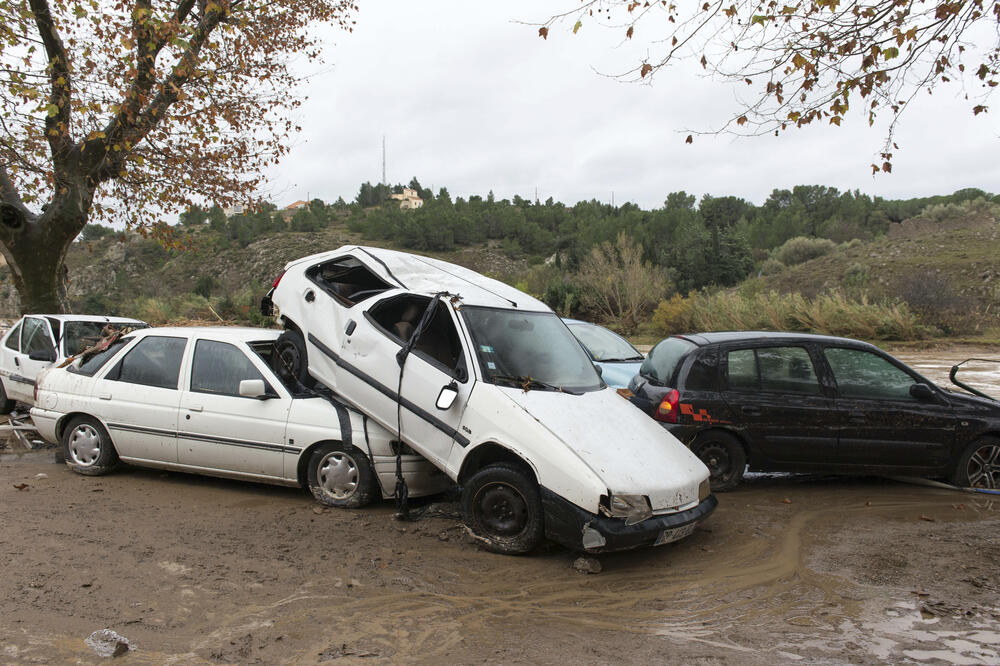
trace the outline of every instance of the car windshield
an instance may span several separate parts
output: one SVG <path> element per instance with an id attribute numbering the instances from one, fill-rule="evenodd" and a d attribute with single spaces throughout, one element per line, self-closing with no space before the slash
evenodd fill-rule
<path id="1" fill-rule="evenodd" d="M 462 312 L 471 332 L 480 366 L 486 381 L 502 385 L 519 387 L 525 390 L 561 390 L 569 392 L 593 391 L 602 388 L 603 384 L 592 363 L 580 345 L 557 315 L 552 313 L 478 307 L 464 307 Z"/>
<path id="2" fill-rule="evenodd" d="M 595 361 L 602 362 L 627 361 L 640 361 L 644 359 L 643 355 L 624 339 L 606 328 L 588 323 L 569 323 L 569 327 L 574 336 L 583 344 Z"/>

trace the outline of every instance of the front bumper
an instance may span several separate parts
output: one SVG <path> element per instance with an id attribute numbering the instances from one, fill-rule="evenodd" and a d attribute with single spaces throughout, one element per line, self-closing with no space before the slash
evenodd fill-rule
<path id="1" fill-rule="evenodd" d="M 642 522 L 627 526 L 623 519 L 603 517 L 586 511 L 543 487 L 541 491 L 546 537 L 569 548 L 589 553 L 600 553 L 634 549 L 672 542 L 678 534 L 686 536 L 681 528 L 687 528 L 693 531 L 695 525 L 707 518 L 717 507 L 718 502 L 714 495 L 710 495 L 696 506 L 690 509 L 676 513 L 654 516 Z"/>

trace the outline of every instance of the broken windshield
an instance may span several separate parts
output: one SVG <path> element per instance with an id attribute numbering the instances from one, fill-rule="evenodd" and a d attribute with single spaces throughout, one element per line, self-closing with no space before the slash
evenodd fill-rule
<path id="1" fill-rule="evenodd" d="M 563 390 L 569 392 L 593 391 L 602 388 L 603 384 L 590 359 L 559 317 L 552 313 L 465 306 L 462 311 L 473 339 L 477 357 L 485 380 L 500 385 L 517 387 L 526 390 Z"/>

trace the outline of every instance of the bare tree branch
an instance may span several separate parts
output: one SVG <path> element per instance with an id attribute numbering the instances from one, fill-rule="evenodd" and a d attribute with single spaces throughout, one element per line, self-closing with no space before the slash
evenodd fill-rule
<path id="1" fill-rule="evenodd" d="M 64 164 L 73 143 L 70 137 L 71 89 L 69 62 L 67 53 L 52 16 L 47 0 L 28 0 L 48 58 L 48 75 L 51 87 L 45 123 L 47 138 L 54 162 L 57 167 Z"/>

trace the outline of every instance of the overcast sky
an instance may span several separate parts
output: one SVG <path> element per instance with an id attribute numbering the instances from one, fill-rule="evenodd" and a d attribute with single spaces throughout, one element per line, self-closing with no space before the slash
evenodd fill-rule
<path id="1" fill-rule="evenodd" d="M 417 177 L 425 188 L 447 187 L 453 197 L 494 192 L 498 198 L 548 196 L 571 205 L 579 200 L 632 201 L 645 208 L 660 207 L 669 192 L 740 196 L 759 205 L 774 189 L 814 183 L 896 199 L 949 193 L 966 186 L 1000 192 L 999 130 L 997 113 L 973 117 L 957 88 L 942 88 L 910 109 L 898 133 L 892 174 L 872 176 L 869 164 L 877 160 L 884 134 L 853 115 L 841 128 L 815 126 L 776 137 L 696 136 L 693 145 L 683 143 L 690 130 L 711 130 L 737 109 L 736 88 L 703 77 L 697 65 L 660 73 L 652 86 L 623 83 L 599 73 L 620 71 L 634 56 L 644 34 L 637 29 L 635 43 L 619 47 L 620 35 L 587 24 L 574 36 L 567 25 L 555 28 L 543 42 L 535 28 L 518 22 L 539 22 L 550 14 L 577 6 L 577 0 L 512 0 L 505 2 L 361 0 L 356 29 L 352 34 L 330 31 L 326 59 L 304 90 L 310 98 L 296 113 L 303 130 L 282 165 L 269 173 L 272 185 L 266 195 L 280 207 L 307 197 L 353 200 L 362 181 L 381 181 L 383 134 L 387 145 L 387 180 L 391 184 Z"/>

